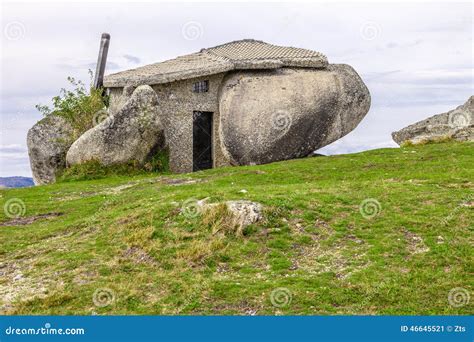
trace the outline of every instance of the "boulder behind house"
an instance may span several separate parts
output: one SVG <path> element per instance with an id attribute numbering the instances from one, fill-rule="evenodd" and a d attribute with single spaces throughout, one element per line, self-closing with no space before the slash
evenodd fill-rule
<path id="1" fill-rule="evenodd" d="M 51 114 L 38 122 L 28 131 L 27 140 L 28 151 L 34 183 L 37 185 L 53 183 L 56 179 L 56 174 L 58 170 L 65 167 L 66 153 L 72 142 L 73 128 L 65 119 L 57 115 Z"/>
<path id="2" fill-rule="evenodd" d="M 471 96 L 464 104 L 448 112 L 436 115 L 406 127 L 398 131 L 392 133 L 392 137 L 395 142 L 400 145 L 405 142 L 418 143 L 424 141 L 437 140 L 445 138 L 451 138 L 460 141 L 474 141 L 474 96 Z"/>

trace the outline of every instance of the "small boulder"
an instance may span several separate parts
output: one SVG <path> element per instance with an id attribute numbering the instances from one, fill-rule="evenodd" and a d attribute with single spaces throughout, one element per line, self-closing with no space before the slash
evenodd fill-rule
<path id="1" fill-rule="evenodd" d="M 251 224 L 255 223 L 259 221 L 263 218 L 263 209 L 261 204 L 259 203 L 246 200 L 235 200 L 233 201 L 226 201 L 227 208 L 233 213 L 236 219 L 237 224 L 241 229 Z"/>
<path id="2" fill-rule="evenodd" d="M 67 154 L 66 160 L 68 165 L 82 164 L 88 161 L 98 161 L 103 165 L 123 164 L 132 161 L 137 161 L 142 165 L 152 153 L 163 147 L 165 142 L 163 126 L 160 117 L 157 95 L 150 86 L 144 85 L 136 88 L 120 110 L 107 116 L 105 120 L 86 132 L 72 144 Z"/>
<path id="3" fill-rule="evenodd" d="M 27 140 L 28 151 L 34 182 L 36 185 L 47 184 L 55 182 L 57 171 L 65 167 L 66 163 L 66 154 L 68 149 L 72 143 L 73 129 L 71 125 L 63 118 L 57 115 L 51 114 L 38 122 L 28 131 Z"/>
<path id="4" fill-rule="evenodd" d="M 237 234 L 241 234 L 244 228 L 251 224 L 255 223 L 263 219 L 263 206 L 259 203 L 246 200 L 232 200 L 224 202 L 228 210 L 233 215 L 232 225 L 237 228 Z M 207 203 L 207 198 L 197 201 L 196 204 L 199 212 L 203 213 L 214 208 L 221 203 Z"/>
<path id="5" fill-rule="evenodd" d="M 460 141 L 474 141 L 474 96 L 471 96 L 466 103 L 448 112 L 436 115 L 408 126 L 396 132 L 392 132 L 392 137 L 395 142 L 400 145 L 405 142 L 418 143 L 423 141 L 436 140 L 446 138 L 451 138 Z"/>

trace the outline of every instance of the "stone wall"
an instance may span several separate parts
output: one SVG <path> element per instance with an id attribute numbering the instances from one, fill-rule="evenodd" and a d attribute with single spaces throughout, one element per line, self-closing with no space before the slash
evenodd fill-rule
<path id="1" fill-rule="evenodd" d="M 214 75 L 152 86 L 158 96 L 158 102 L 161 109 L 162 121 L 164 125 L 167 144 L 170 151 L 170 170 L 177 173 L 192 172 L 193 166 L 193 111 L 206 111 L 213 112 L 213 144 L 212 148 L 213 160 L 213 167 L 217 167 L 229 165 L 229 161 L 222 149 L 219 133 L 219 127 L 220 121 L 218 97 L 219 89 L 225 73 Z M 110 104 L 110 112 L 114 113 L 123 102 L 122 94 L 123 88 L 109 88 Z M 209 80 L 209 92 L 199 93 L 193 93 L 193 84 L 202 80 Z"/>

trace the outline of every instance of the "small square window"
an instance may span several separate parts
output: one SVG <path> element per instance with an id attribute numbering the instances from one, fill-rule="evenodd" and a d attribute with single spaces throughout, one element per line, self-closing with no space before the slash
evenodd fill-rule
<path id="1" fill-rule="evenodd" d="M 203 80 L 205 81 L 200 81 L 193 84 L 193 92 L 198 93 L 208 92 L 209 88 L 209 81 L 207 80 Z"/>

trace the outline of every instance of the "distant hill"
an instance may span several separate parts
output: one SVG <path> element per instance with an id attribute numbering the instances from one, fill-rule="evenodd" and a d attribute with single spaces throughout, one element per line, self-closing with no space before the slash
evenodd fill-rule
<path id="1" fill-rule="evenodd" d="M 0 177 L 0 188 L 17 188 L 34 186 L 34 184 L 33 179 L 29 177 L 14 176 L 12 177 Z"/>

